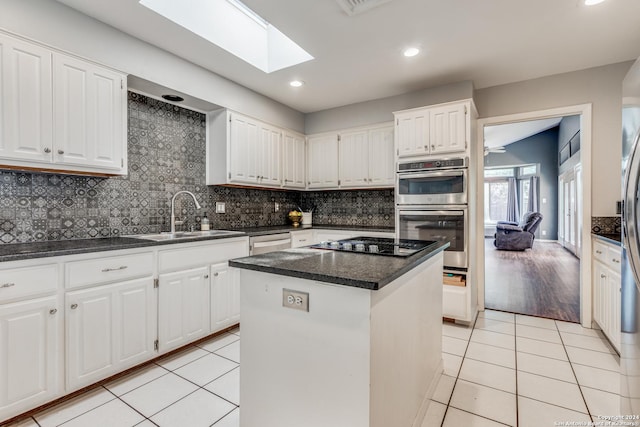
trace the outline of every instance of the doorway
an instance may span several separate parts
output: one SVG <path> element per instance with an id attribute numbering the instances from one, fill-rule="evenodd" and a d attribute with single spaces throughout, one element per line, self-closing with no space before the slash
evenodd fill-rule
<path id="1" fill-rule="evenodd" d="M 586 255 L 591 251 L 589 233 L 582 225 L 589 222 L 591 215 L 590 175 L 591 139 L 591 105 L 581 105 L 577 106 L 483 119 L 479 120 L 478 133 L 478 140 L 483 141 L 485 128 L 490 126 L 574 115 L 580 115 L 581 143 L 579 166 L 573 165 L 570 172 L 563 170 L 564 177 L 560 178 L 560 174 L 555 177 L 558 187 L 557 199 L 559 215 L 563 215 L 562 220 L 558 219 L 558 236 L 553 243 L 563 251 L 575 253 L 574 259 L 580 258 L 576 270 L 577 282 L 577 308 L 580 323 L 588 328 L 591 324 L 591 286 L 590 281 L 591 259 Z M 477 271 L 478 287 L 478 307 L 484 310 L 487 287 L 485 272 L 494 268 L 486 263 L 488 249 L 484 238 L 475 247 L 477 265 L 473 268 Z M 480 154 L 477 158 L 477 198 L 473 201 L 476 208 L 475 228 L 479 232 L 485 228 L 485 215 L 484 202 L 486 197 L 484 183 L 484 160 Z M 545 299 L 550 297 L 547 292 L 533 296 L 541 305 L 545 305 Z M 558 259 L 558 252 L 549 251 L 548 259 Z M 538 236 L 539 240 L 535 243 L 546 244 L 545 239 Z M 518 255 L 514 253 L 510 256 L 514 258 Z M 569 274 L 565 271 L 556 274 Z M 567 212 L 570 216 L 566 217 Z"/>

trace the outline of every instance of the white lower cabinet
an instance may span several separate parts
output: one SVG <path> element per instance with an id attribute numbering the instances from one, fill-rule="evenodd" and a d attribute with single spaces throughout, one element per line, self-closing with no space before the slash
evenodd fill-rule
<path id="1" fill-rule="evenodd" d="M 57 296 L 50 296 L 10 304 L 0 305 L 0 379 L 0 421 L 16 415 L 51 400 L 59 393 L 58 376 L 58 361 L 62 355 L 58 347 L 59 333 L 59 317 Z"/>
<path id="2" fill-rule="evenodd" d="M 240 319 L 240 270 L 229 266 L 227 262 L 222 263 L 211 265 L 211 282 L 210 293 L 211 323 L 210 328 L 212 332 L 216 332 L 232 325 L 239 323 Z"/>
<path id="3" fill-rule="evenodd" d="M 209 267 L 202 267 L 159 275 L 159 322 L 158 335 L 160 352 L 164 352 L 185 344 L 209 333 L 209 282 Z"/>
<path id="4" fill-rule="evenodd" d="M 620 352 L 621 326 L 621 276 L 620 272 L 621 248 L 594 238 L 593 244 L 593 318 L 616 349 Z"/>
<path id="5" fill-rule="evenodd" d="M 155 294 L 153 286 L 153 278 L 149 277 L 115 284 L 68 292 L 65 297 L 66 313 L 66 339 L 67 359 L 66 368 L 67 390 L 70 391 L 90 384 L 153 357 L 156 332 Z"/>

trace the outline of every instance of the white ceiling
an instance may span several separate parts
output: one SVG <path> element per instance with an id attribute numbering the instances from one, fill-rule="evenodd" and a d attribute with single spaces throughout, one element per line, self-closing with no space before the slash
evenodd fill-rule
<path id="1" fill-rule="evenodd" d="M 535 120 L 484 127 L 484 147 L 491 148 L 503 147 L 507 145 L 524 139 L 559 125 L 563 117 Z"/>
<path id="2" fill-rule="evenodd" d="M 465 80 L 473 80 L 476 89 L 634 59 L 640 56 L 640 0 L 610 0 L 595 6 L 587 7 L 577 0 L 394 0 L 359 15 L 349 16 L 335 0 L 243 0 L 247 4 L 317 59 L 269 74 L 259 70 L 138 4 L 137 0 L 57 0 L 66 5 L 300 111 L 306 113 Z M 409 45 L 419 46 L 423 52 L 415 58 L 405 58 L 400 53 Z M 293 78 L 307 82 L 302 88 L 293 88 L 287 85 Z"/>

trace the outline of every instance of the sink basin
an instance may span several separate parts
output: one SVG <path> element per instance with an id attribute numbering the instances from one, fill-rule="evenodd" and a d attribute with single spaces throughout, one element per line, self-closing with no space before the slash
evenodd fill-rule
<path id="1" fill-rule="evenodd" d="M 179 232 L 171 233 L 169 232 L 156 234 L 138 235 L 127 236 L 130 237 L 155 241 L 179 240 L 188 239 L 192 239 L 202 237 L 220 236 L 229 235 L 241 235 L 242 233 L 234 231 L 222 230 L 209 230 L 207 231 Z"/>

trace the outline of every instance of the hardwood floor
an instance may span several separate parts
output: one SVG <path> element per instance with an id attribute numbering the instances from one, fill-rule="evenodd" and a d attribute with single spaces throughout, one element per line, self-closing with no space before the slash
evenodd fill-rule
<path id="1" fill-rule="evenodd" d="M 535 242 L 532 250 L 522 251 L 498 251 L 493 244 L 493 239 L 485 239 L 485 307 L 491 309 L 549 318 L 579 323 L 580 298 L 579 259 L 557 243 Z"/>

